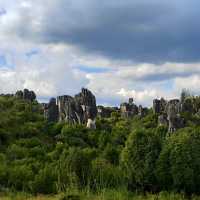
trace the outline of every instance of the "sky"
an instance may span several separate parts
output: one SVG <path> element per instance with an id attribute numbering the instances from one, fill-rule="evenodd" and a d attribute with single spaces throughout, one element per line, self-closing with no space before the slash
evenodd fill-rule
<path id="1" fill-rule="evenodd" d="M 151 107 L 153 99 L 163 97 L 167 99 L 179 97 L 182 88 L 190 89 L 193 94 L 200 94 L 200 47 L 199 43 L 200 37 L 200 29 L 199 22 L 200 14 L 199 10 L 200 4 L 199 0 L 125 0 L 41 0 L 0 0 L 0 93 L 13 93 L 17 90 L 27 88 L 35 91 L 40 101 L 46 101 L 50 98 L 66 94 L 73 95 L 79 92 L 82 87 L 88 88 L 95 94 L 98 104 L 113 106 L 119 105 L 122 101 L 126 101 L 129 97 L 133 97 L 136 103 Z"/>

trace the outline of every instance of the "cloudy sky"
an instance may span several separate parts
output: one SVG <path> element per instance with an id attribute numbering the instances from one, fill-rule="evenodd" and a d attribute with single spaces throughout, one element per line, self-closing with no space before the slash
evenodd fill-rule
<path id="1" fill-rule="evenodd" d="M 0 93 L 11 93 L 19 89 L 28 88 L 34 90 L 40 100 L 46 100 L 51 97 L 63 94 L 74 94 L 79 92 L 82 87 L 86 87 L 93 91 L 99 104 L 116 105 L 132 96 L 138 104 L 151 105 L 153 97 L 161 97 L 172 98 L 178 96 L 182 88 L 188 88 L 196 94 L 200 94 L 200 29 L 199 22 L 200 14 L 199 10 L 200 0 L 100 0 L 0 0 Z"/>

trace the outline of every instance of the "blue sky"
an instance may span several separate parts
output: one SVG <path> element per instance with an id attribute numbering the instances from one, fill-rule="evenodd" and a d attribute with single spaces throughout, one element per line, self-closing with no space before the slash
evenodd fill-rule
<path id="1" fill-rule="evenodd" d="M 7 64 L 7 63 L 6 59 L 4 55 L 0 55 L 0 67 L 8 65 Z"/>
<path id="2" fill-rule="evenodd" d="M 76 66 L 78 69 L 84 72 L 89 73 L 104 73 L 109 71 L 109 69 L 105 67 L 101 67 L 91 66 Z"/>
<path id="3" fill-rule="evenodd" d="M 103 1 L 91 0 L 61 0 L 57 1 L 47 0 L 0 0 L 0 93 L 9 93 L 26 87 L 35 91 L 40 99 L 47 99 L 53 96 L 78 93 L 81 87 L 87 87 L 96 95 L 98 104 L 111 105 L 116 105 L 132 96 L 138 104 L 151 105 L 153 98 L 158 97 L 172 98 L 178 97 L 182 88 L 188 88 L 196 94 L 200 94 L 200 53 L 199 39 L 200 31 L 198 22 L 200 1 L 196 0 L 185 1 L 179 0 L 134 0 Z"/>
<path id="4" fill-rule="evenodd" d="M 27 58 L 31 58 L 36 55 L 40 53 L 38 49 L 32 49 L 32 50 L 26 53 Z"/>

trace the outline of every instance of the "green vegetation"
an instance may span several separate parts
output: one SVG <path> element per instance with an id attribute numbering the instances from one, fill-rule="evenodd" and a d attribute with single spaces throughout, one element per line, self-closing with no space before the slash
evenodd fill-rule
<path id="1" fill-rule="evenodd" d="M 149 194 L 149 193 L 144 195 L 140 194 L 134 194 L 126 191 L 112 190 L 104 190 L 100 192 L 102 193 L 88 193 L 84 191 L 76 193 L 76 192 L 72 194 L 70 193 L 63 193 L 55 195 L 43 195 L 33 196 L 29 194 L 23 193 L 10 193 L 5 197 L 0 197 L 1 200 L 66 200 L 64 199 L 71 200 L 189 200 L 187 199 L 194 200 L 200 200 L 200 197 L 194 195 L 191 197 L 189 197 L 183 194 L 171 193 L 166 192 L 162 192 L 158 194 Z"/>
<path id="2" fill-rule="evenodd" d="M 197 200 L 200 189 L 200 116 L 196 115 L 195 116 L 184 113 L 187 117 L 186 127 L 170 135 L 168 133 L 166 127 L 157 126 L 157 118 L 150 109 L 147 116 L 143 118 L 136 117 L 130 120 L 126 120 L 121 118 L 118 113 L 112 113 L 111 118 L 97 120 L 97 130 L 90 130 L 80 125 L 72 125 L 64 123 L 47 123 L 43 118 L 42 110 L 40 106 L 37 102 L 30 102 L 10 97 L 0 97 L 0 191 L 2 195 L 7 193 L 7 197 L 0 197 L 0 199 L 34 199 L 32 196 L 37 195 L 52 195 L 49 197 L 39 197 L 35 199 L 74 199 L 66 196 L 70 191 L 73 195 L 77 194 L 77 199 L 114 199 L 118 200 L 129 199 L 167 199 L 186 199 L 187 196 Z"/>

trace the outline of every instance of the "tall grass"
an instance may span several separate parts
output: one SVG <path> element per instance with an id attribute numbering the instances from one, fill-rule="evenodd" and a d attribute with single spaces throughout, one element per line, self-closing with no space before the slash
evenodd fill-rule
<path id="1" fill-rule="evenodd" d="M 134 194 L 122 189 L 123 190 L 110 190 L 106 189 L 101 191 L 97 192 L 99 193 L 94 193 L 86 191 L 79 191 L 75 190 L 71 191 L 66 191 L 66 193 L 64 193 L 57 195 L 53 196 L 49 195 L 50 196 L 44 195 L 32 196 L 28 194 L 22 193 L 14 193 L 0 194 L 0 200 L 189 200 L 200 200 L 200 196 L 194 196 L 189 198 L 184 195 L 185 194 L 170 193 L 166 192 L 162 192 L 158 194 L 152 194 L 140 195 Z"/>

